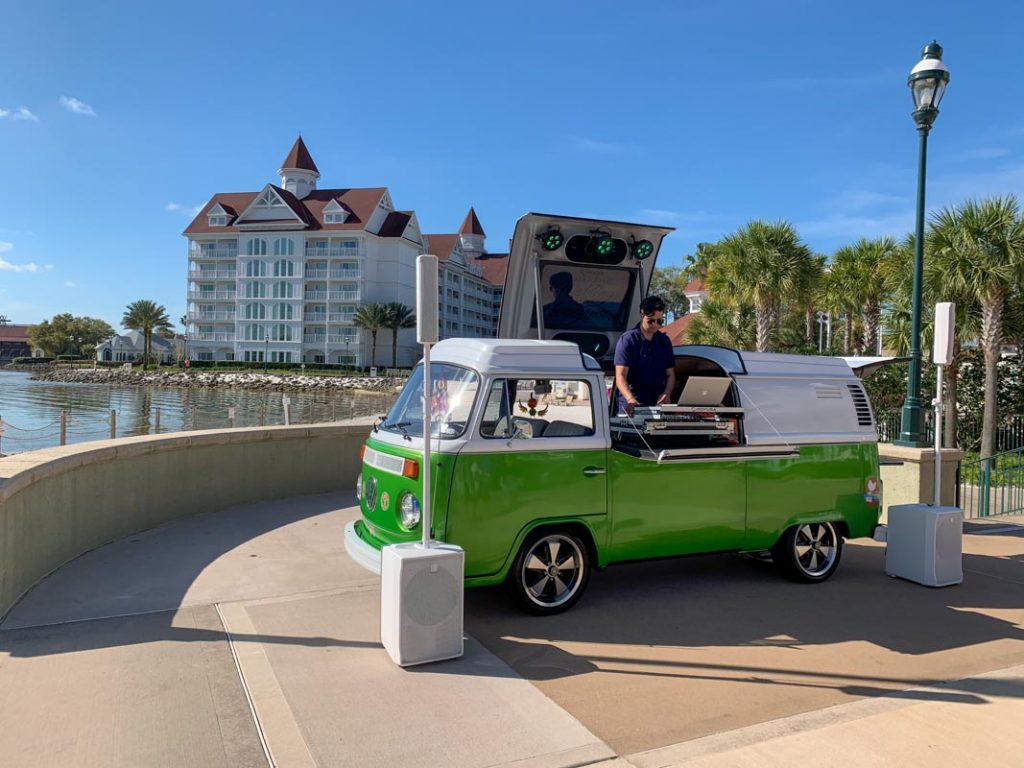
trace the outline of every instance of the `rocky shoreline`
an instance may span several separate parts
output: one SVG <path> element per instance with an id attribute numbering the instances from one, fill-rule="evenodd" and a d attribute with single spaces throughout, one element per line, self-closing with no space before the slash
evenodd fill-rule
<path id="1" fill-rule="evenodd" d="M 134 371 L 104 368 L 92 369 L 51 368 L 36 372 L 32 380 L 58 382 L 190 388 L 206 387 L 266 390 L 342 390 L 378 393 L 395 393 L 405 384 L 405 378 L 357 376 L 317 376 L 252 372 L 236 372 L 194 371 L 190 372 Z"/>

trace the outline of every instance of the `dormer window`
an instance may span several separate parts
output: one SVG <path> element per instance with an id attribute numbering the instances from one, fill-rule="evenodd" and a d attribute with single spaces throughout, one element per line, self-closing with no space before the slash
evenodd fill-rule
<path id="1" fill-rule="evenodd" d="M 224 215 L 209 215 L 208 218 L 208 225 L 212 227 L 219 227 L 227 225 L 227 217 Z"/>
<path id="2" fill-rule="evenodd" d="M 337 200 L 332 200 L 324 207 L 324 224 L 340 224 L 344 223 L 348 216 L 348 211 L 339 204 Z"/>
<path id="3" fill-rule="evenodd" d="M 284 207 L 285 204 L 281 200 L 272 190 L 267 189 L 259 199 L 256 204 L 257 206 L 278 207 Z"/>

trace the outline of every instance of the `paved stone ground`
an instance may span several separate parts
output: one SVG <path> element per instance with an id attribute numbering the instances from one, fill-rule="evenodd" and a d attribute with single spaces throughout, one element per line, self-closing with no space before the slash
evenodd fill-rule
<path id="1" fill-rule="evenodd" d="M 241 507 L 164 526 L 94 551 L 67 565 L 32 591 L 0 627 L 0 766 L 265 766 L 270 755 L 278 766 L 571 766 L 782 766 L 812 758 L 832 766 L 1014 764 L 1020 759 L 1017 723 L 1024 705 L 1024 518 L 967 524 L 963 585 L 935 590 L 884 576 L 884 547 L 869 541 L 848 546 L 838 575 L 823 585 L 798 585 L 780 580 L 766 563 L 731 555 L 619 566 L 594 576 L 584 600 L 567 614 L 541 619 L 518 614 L 499 588 L 467 592 L 465 657 L 405 671 L 394 666 L 378 643 L 379 581 L 347 560 L 340 541 L 343 524 L 357 514 L 347 493 Z"/>

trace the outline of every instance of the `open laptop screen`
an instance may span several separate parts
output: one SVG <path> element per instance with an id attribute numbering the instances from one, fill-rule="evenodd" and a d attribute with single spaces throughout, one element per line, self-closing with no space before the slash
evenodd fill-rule
<path id="1" fill-rule="evenodd" d="M 687 380 L 677 402 L 681 406 L 721 406 L 732 382 L 730 377 L 712 377 L 690 376 Z"/>

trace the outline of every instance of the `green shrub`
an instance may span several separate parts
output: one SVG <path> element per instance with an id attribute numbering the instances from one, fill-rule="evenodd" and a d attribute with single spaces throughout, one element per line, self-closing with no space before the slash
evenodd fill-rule
<path id="1" fill-rule="evenodd" d="M 53 357 L 17 357 L 12 359 L 12 364 L 17 365 L 24 365 L 45 364 L 53 362 Z"/>

